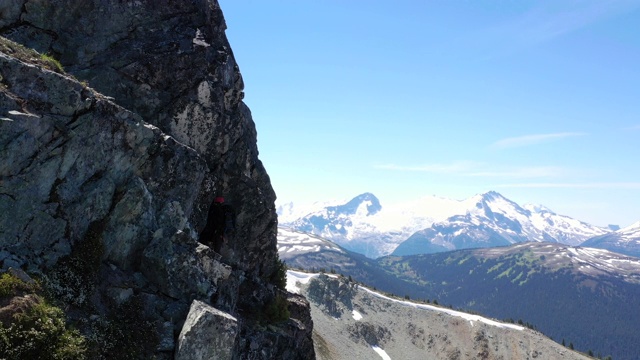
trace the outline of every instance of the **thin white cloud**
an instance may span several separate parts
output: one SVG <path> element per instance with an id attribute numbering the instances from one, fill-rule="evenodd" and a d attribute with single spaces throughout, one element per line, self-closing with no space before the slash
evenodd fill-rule
<path id="1" fill-rule="evenodd" d="M 373 166 L 378 169 L 401 171 L 423 172 L 447 174 L 454 173 L 461 173 L 469 171 L 473 169 L 477 169 L 481 164 L 469 161 L 460 161 L 447 164 L 430 164 L 411 166 L 406 166 L 391 164 Z"/>
<path id="2" fill-rule="evenodd" d="M 474 44 L 480 48 L 482 52 L 491 57 L 502 54 L 507 54 L 551 41 L 557 38 L 605 20 L 633 11 L 639 7 L 640 3 L 634 0 L 614 0 L 604 1 L 547 1 L 533 2 L 531 7 L 517 16 L 479 32 L 473 34 Z"/>
<path id="3" fill-rule="evenodd" d="M 555 188 L 578 189 L 640 189 L 640 182 L 596 182 L 594 183 L 523 183 L 505 184 L 495 185 L 499 188 Z"/>
<path id="4" fill-rule="evenodd" d="M 480 177 L 498 177 L 521 178 L 542 178 L 557 177 L 565 175 L 567 172 L 564 168 L 549 166 L 547 167 L 523 167 L 494 171 L 483 171 L 466 174 L 469 176 Z"/>
<path id="5" fill-rule="evenodd" d="M 518 178 L 522 179 L 531 178 L 548 178 L 561 177 L 568 173 L 567 170 L 561 167 L 551 166 L 508 167 L 491 167 L 486 164 L 482 163 L 467 161 L 461 161 L 448 164 L 430 164 L 414 166 L 403 166 L 392 164 L 373 166 L 377 169 L 410 172 L 421 172 L 437 174 L 452 174 L 467 177 L 484 177 L 507 178 Z"/>
<path id="6" fill-rule="evenodd" d="M 503 149 L 519 147 L 529 146 L 556 140 L 572 137 L 583 136 L 587 133 L 575 132 L 564 132 L 562 133 L 536 134 L 527 135 L 516 137 L 507 138 L 499 140 L 494 143 L 490 145 L 490 148 L 497 149 Z"/>
<path id="7" fill-rule="evenodd" d="M 519 20 L 515 25 L 522 31 L 512 35 L 520 37 L 518 39 L 531 43 L 536 43 L 545 42 L 557 37 L 580 29 L 589 25 L 631 10 L 639 5 L 631 1 L 623 1 L 602 1 L 580 2 L 545 2 L 537 3 L 537 7 L 533 9 Z"/>

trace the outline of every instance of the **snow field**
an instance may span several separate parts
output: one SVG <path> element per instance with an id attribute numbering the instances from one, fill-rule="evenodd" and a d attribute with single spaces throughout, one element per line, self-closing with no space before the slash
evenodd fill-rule
<path id="1" fill-rule="evenodd" d="M 519 330 L 524 330 L 524 327 L 519 325 L 504 323 L 482 317 L 483 316 L 475 315 L 427 304 L 422 304 L 391 298 L 382 294 L 362 286 L 357 289 L 365 291 L 377 297 L 403 305 L 431 311 L 441 312 L 468 320 L 472 327 L 474 321 L 480 322 L 497 327 Z M 307 284 L 311 278 L 321 275 L 317 273 L 307 273 L 291 270 L 287 270 L 287 290 L 293 293 L 300 294 L 300 289 L 297 284 Z M 361 314 L 354 310 L 351 314 L 356 321 L 362 318 Z"/>

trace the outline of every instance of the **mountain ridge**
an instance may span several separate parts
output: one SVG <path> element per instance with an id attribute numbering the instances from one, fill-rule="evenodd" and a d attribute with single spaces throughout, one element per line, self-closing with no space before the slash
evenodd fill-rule
<path id="1" fill-rule="evenodd" d="M 319 359 L 369 359 L 377 354 L 384 359 L 398 358 L 407 359 L 471 359 L 532 358 L 554 360 L 559 358 L 570 359 L 588 359 L 583 355 L 570 350 L 539 333 L 517 324 L 501 322 L 488 318 L 422 302 L 394 298 L 338 275 L 305 273 L 288 270 L 287 279 L 289 291 L 304 294 L 310 301 L 315 328 L 316 353 Z"/>
<path id="2" fill-rule="evenodd" d="M 640 257 L 640 221 L 625 228 L 620 229 L 614 232 L 589 239 L 582 244 L 585 246 L 589 246 L 601 248 L 617 252 L 636 257 Z"/>
<path id="3" fill-rule="evenodd" d="M 549 241 L 577 245 L 589 238 L 605 234 L 610 231 L 556 213 L 544 206 L 528 204 L 521 206 L 493 190 L 462 200 L 454 200 L 434 196 L 385 207 L 371 192 L 360 195 L 347 202 L 352 212 L 340 211 L 341 205 L 324 206 L 319 204 L 293 221 L 289 211 L 282 225 L 329 239 L 346 248 L 373 258 L 393 253 L 404 255 L 425 252 L 433 252 L 481 246 L 495 246 L 527 241 Z M 366 203 L 362 198 L 366 194 L 367 199 L 376 199 L 376 211 L 370 213 L 363 210 L 359 213 L 353 210 Z M 278 214 L 284 214 L 282 207 Z"/>
<path id="4" fill-rule="evenodd" d="M 414 299 L 430 300 L 500 319 L 520 319 L 559 342 L 564 339 L 583 351 L 591 350 L 618 359 L 636 359 L 632 356 L 640 349 L 623 344 L 636 342 L 640 317 L 636 310 L 640 296 L 640 259 L 601 249 L 571 246 L 555 243 L 526 242 L 503 247 L 455 250 L 448 252 L 407 256 L 386 256 L 375 260 L 347 251 L 306 251 L 288 257 L 287 253 L 279 253 L 283 260 L 292 267 L 314 271 L 322 269 L 328 272 L 340 274 L 379 290 Z M 300 241 L 305 234 L 298 233 Z"/>

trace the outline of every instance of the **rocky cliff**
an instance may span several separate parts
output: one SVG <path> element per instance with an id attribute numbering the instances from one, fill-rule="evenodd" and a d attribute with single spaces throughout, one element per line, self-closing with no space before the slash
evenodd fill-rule
<path id="1" fill-rule="evenodd" d="M 135 304 L 143 324 L 151 324 L 155 345 L 148 350 L 160 358 L 264 358 L 312 359 L 311 322 L 306 300 L 281 290 L 279 278 L 283 276 L 276 248 L 277 221 L 274 206 L 275 195 L 258 155 L 255 126 L 248 108 L 243 102 L 243 81 L 226 38 L 223 15 L 216 0 L 184 1 L 72 1 L 14 0 L 1 3 L 0 9 L 0 64 L 0 262 L 2 269 L 21 268 L 41 279 L 52 296 L 64 304 L 69 318 L 88 334 L 96 329 L 96 323 L 109 321 L 123 308 Z M 238 213 L 235 233 L 218 254 L 197 241 L 213 197 L 223 195 Z"/>

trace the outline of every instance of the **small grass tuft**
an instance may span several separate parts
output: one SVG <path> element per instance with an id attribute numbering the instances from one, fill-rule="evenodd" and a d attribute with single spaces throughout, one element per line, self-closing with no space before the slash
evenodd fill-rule
<path id="1" fill-rule="evenodd" d="M 63 67 L 59 61 L 53 57 L 47 54 L 41 54 L 40 57 L 44 63 L 45 62 L 48 66 L 46 67 L 54 71 L 59 73 L 63 73 L 65 72 Z"/>

